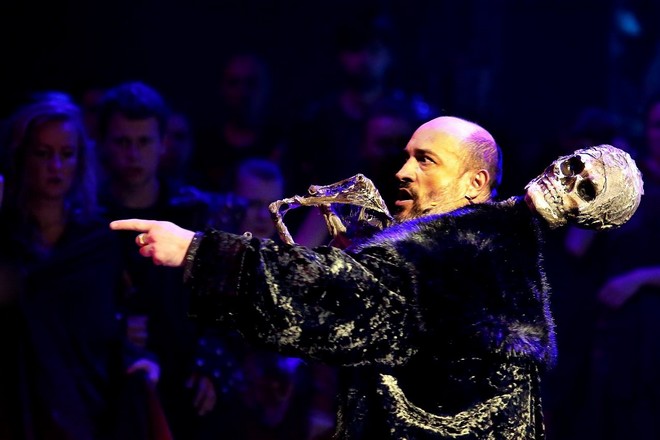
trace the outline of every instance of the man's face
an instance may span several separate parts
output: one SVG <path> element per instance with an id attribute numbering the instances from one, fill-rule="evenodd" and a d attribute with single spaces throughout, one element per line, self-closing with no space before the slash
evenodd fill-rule
<path id="1" fill-rule="evenodd" d="M 397 221 L 402 221 L 428 214 L 448 212 L 468 204 L 465 197 L 468 180 L 459 140 L 448 132 L 433 130 L 426 126 L 422 126 L 413 135 L 404 151 L 407 157 L 406 162 L 396 175 L 400 186 L 399 194 L 395 203 L 396 210 L 395 217 Z"/>
<path id="2" fill-rule="evenodd" d="M 363 90 L 367 90 L 372 87 L 381 83 L 385 76 L 390 63 L 390 54 L 387 48 L 382 44 L 378 42 L 373 42 L 356 48 L 342 50 L 339 54 L 339 61 L 345 75 L 345 79 L 350 86 Z"/>
<path id="3" fill-rule="evenodd" d="M 163 143 L 158 128 L 158 120 L 154 117 L 138 120 L 131 120 L 120 114 L 114 114 L 109 121 L 107 134 L 104 140 L 104 145 L 108 170 L 112 180 L 127 187 L 142 186 L 155 179 L 160 159 L 164 151 Z"/>
<path id="4" fill-rule="evenodd" d="M 44 124 L 36 130 L 33 140 L 26 148 L 26 179 L 30 195 L 42 199 L 63 199 L 72 188 L 78 164 L 79 146 L 78 132 L 73 123 L 66 121 L 53 121 Z"/>
<path id="5" fill-rule="evenodd" d="M 283 195 L 283 187 L 281 182 L 262 179 L 256 176 L 248 175 L 243 175 L 238 178 L 235 194 L 243 198 L 247 201 L 247 205 L 245 215 L 240 225 L 240 233 L 248 231 L 255 236 L 261 238 L 274 238 L 276 229 L 271 217 L 268 207 L 270 203 L 281 199 Z"/>
<path id="6" fill-rule="evenodd" d="M 230 61 L 223 73 L 220 86 L 220 96 L 232 117 L 251 117 L 262 110 L 267 98 L 267 85 L 268 75 L 264 65 L 261 64 L 259 59 L 249 55 L 240 55 Z"/>
<path id="7" fill-rule="evenodd" d="M 382 159 L 396 154 L 398 158 L 401 146 L 409 139 L 411 131 L 410 123 L 402 117 L 387 115 L 379 115 L 370 118 L 367 122 L 364 142 L 362 154 L 364 158 L 370 161 Z"/>

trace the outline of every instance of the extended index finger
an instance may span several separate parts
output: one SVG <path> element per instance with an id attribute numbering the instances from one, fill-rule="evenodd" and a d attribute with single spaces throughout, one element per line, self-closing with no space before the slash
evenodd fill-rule
<path id="1" fill-rule="evenodd" d="M 110 222 L 110 228 L 114 230 L 130 230 L 140 232 L 146 232 L 150 230 L 156 222 L 155 220 L 131 219 L 127 219 L 123 220 L 117 220 Z"/>

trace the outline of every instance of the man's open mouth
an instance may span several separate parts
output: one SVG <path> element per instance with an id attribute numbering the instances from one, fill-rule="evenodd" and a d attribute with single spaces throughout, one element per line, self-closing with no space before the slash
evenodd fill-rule
<path id="1" fill-rule="evenodd" d="M 397 201 L 405 201 L 412 200 L 413 198 L 411 193 L 406 189 L 399 189 L 397 195 Z"/>

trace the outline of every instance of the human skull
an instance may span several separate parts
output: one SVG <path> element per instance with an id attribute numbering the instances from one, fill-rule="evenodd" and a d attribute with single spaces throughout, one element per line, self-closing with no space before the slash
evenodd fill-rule
<path id="1" fill-rule="evenodd" d="M 552 229 L 571 222 L 580 227 L 599 230 L 620 226 L 632 216 L 639 205 L 643 189 L 641 174 L 632 158 L 624 151 L 609 145 L 601 145 L 578 150 L 570 155 L 560 157 L 547 167 L 544 173 L 529 182 L 526 187 L 525 199 L 548 223 Z"/>

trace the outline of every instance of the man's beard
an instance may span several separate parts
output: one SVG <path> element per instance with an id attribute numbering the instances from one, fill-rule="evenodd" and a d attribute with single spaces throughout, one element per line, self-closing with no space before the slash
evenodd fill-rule
<path id="1" fill-rule="evenodd" d="M 409 220 L 432 214 L 449 212 L 463 205 L 463 198 L 459 197 L 457 202 L 448 191 L 438 191 L 428 194 L 423 202 L 418 193 L 412 189 L 408 188 L 412 205 L 408 211 L 401 210 L 394 215 L 396 224 Z"/>
<path id="2" fill-rule="evenodd" d="M 395 215 L 395 221 L 398 223 L 404 222 L 408 220 L 414 219 L 423 216 L 427 211 L 422 209 L 417 200 L 415 200 L 410 210 L 406 212 L 400 212 Z"/>
<path id="3" fill-rule="evenodd" d="M 409 188 L 407 188 L 410 195 L 410 200 L 412 201 L 412 205 L 409 210 L 404 212 L 402 208 L 399 212 L 395 214 L 395 221 L 398 223 L 417 218 L 423 216 L 428 210 L 422 208 L 419 196 L 417 192 Z M 407 186 L 403 185 L 400 187 L 404 188 Z"/>

